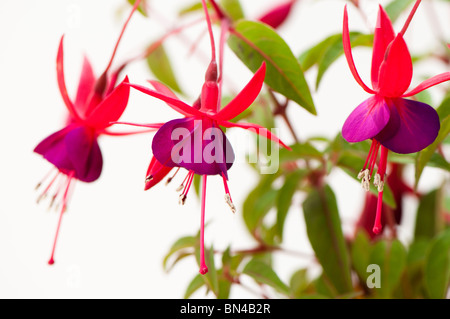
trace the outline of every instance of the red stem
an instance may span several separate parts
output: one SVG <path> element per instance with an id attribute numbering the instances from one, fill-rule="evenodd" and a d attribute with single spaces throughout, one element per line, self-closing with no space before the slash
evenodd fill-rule
<path id="1" fill-rule="evenodd" d="M 134 13 L 139 5 L 141 1 L 142 0 L 137 0 L 135 3 L 131 12 L 123 27 L 115 46 L 114 50 L 108 65 L 103 73 L 106 74 L 110 68 L 112 64 L 118 48 L 120 42 L 122 38 L 126 28 Z"/>
<path id="2" fill-rule="evenodd" d="M 207 273 L 208 272 L 208 268 L 205 261 L 204 244 L 204 232 L 205 218 L 206 196 L 206 189 L 207 175 L 203 175 L 202 178 L 202 195 L 201 212 L 201 216 L 200 237 L 200 268 L 199 272 L 203 275 Z"/>
<path id="3" fill-rule="evenodd" d="M 404 35 L 407 29 L 408 28 L 411 21 L 421 2 L 421 0 L 417 0 L 405 23 L 401 31 L 400 30 L 400 34 Z"/>
<path id="4" fill-rule="evenodd" d="M 215 48 L 214 35 L 213 35 L 211 19 L 209 15 L 208 9 L 206 4 L 206 0 L 202 0 L 202 3 L 203 7 L 206 17 L 207 25 L 210 38 L 211 50 L 211 56 L 212 54 L 211 60 L 212 62 L 216 60 L 216 52 Z"/>

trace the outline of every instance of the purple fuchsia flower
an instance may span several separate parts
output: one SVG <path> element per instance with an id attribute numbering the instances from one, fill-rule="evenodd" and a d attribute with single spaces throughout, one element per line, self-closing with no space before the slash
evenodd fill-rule
<path id="1" fill-rule="evenodd" d="M 222 63 L 220 67 L 220 75 L 217 67 L 214 41 L 210 19 L 206 6 L 205 0 L 202 0 L 207 20 L 212 52 L 212 59 L 207 70 L 200 97 L 192 106 L 181 101 L 166 87 L 159 82 L 150 81 L 154 88 L 153 90 L 143 86 L 131 84 L 133 88 L 165 102 L 172 108 L 184 116 L 183 118 L 172 120 L 162 125 L 153 138 L 152 147 L 154 157 L 151 162 L 146 179 L 147 186 L 152 187 L 174 167 L 185 168 L 188 173 L 181 186 L 180 204 L 184 204 L 190 189 L 195 174 L 202 175 L 202 195 L 200 241 L 200 273 L 205 274 L 209 271 L 205 261 L 204 248 L 204 230 L 206 199 L 206 186 L 207 176 L 214 175 L 220 175 L 223 181 L 225 192 L 225 200 L 234 213 L 236 209 L 231 198 L 227 182 L 228 178 L 228 172 L 234 161 L 234 153 L 231 145 L 220 127 L 238 127 L 246 129 L 251 129 L 264 136 L 289 149 L 285 144 L 267 129 L 258 125 L 249 123 L 234 123 L 230 121 L 249 107 L 260 93 L 265 77 L 266 66 L 264 62 L 248 83 L 236 97 L 224 107 L 220 108 Z M 147 127 L 155 127 L 153 124 Z"/>
<path id="2" fill-rule="evenodd" d="M 134 134 L 137 132 L 112 132 L 108 130 L 112 122 L 118 120 L 127 106 L 130 90 L 127 76 L 121 83 L 116 85 L 120 73 L 126 64 L 121 65 L 118 69 L 109 74 L 115 54 L 125 29 L 140 1 L 137 1 L 123 28 L 115 47 L 114 51 L 107 67 L 100 77 L 95 76 L 89 60 L 85 57 L 75 102 L 71 100 L 66 89 L 63 58 L 63 36 L 60 42 L 57 57 L 57 77 L 59 89 L 64 102 L 69 112 L 67 120 L 64 128 L 48 137 L 38 144 L 34 151 L 42 156 L 54 166 L 48 175 L 38 184 L 37 189 L 46 183 L 44 190 L 38 198 L 38 202 L 49 194 L 53 187 L 55 193 L 52 197 L 50 207 L 58 201 L 61 206 L 61 211 L 49 264 L 54 264 L 54 254 L 63 214 L 66 210 L 75 180 L 90 183 L 96 181 L 101 175 L 103 163 L 102 154 L 98 142 L 99 136 L 104 135 L 118 136 Z"/>
<path id="3" fill-rule="evenodd" d="M 381 229 L 381 212 L 383 191 L 387 162 L 388 150 L 402 154 L 418 152 L 432 143 L 437 137 L 440 127 L 439 118 L 436 111 L 429 105 L 414 100 L 406 99 L 434 85 L 450 80 L 450 72 L 439 74 L 421 83 L 415 88 L 408 91 L 412 79 L 413 71 L 412 60 L 403 36 L 420 2 L 417 1 L 408 19 L 400 33 L 395 34 L 390 20 L 384 9 L 380 6 L 377 24 L 375 31 L 371 73 L 372 88 L 368 87 L 361 79 L 356 69 L 352 55 L 349 34 L 347 7 L 344 11 L 343 40 L 345 55 L 351 71 L 355 79 L 362 88 L 373 96 L 360 104 L 349 116 L 343 125 L 342 134 L 347 141 L 352 143 L 372 139 L 372 144 L 366 161 L 358 176 L 362 181 L 362 187 L 368 191 L 379 153 L 380 157 L 377 172 L 374 177 L 374 183 L 378 188 L 377 212 L 373 229 L 374 233 L 379 233 Z"/>

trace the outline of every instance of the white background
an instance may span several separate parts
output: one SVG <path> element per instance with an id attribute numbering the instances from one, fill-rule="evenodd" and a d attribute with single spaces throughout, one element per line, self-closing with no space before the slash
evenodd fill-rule
<path id="1" fill-rule="evenodd" d="M 151 134 L 121 138 L 103 137 L 100 142 L 105 161 L 102 178 L 94 184 L 78 184 L 63 223 L 54 267 L 47 265 L 58 217 L 57 213 L 47 211 L 48 201 L 37 205 L 34 187 L 52 166 L 31 151 L 41 140 L 61 127 L 66 112 L 57 87 L 55 67 L 56 52 L 61 35 L 65 34 L 65 57 L 66 79 L 69 94 L 75 95 L 83 54 L 90 58 L 98 76 L 105 68 L 129 8 L 123 0 L 33 0 L 0 2 L 0 175 L 0 298 L 181 298 L 189 282 L 197 274 L 197 266 L 192 258 L 181 262 L 168 274 L 163 271 L 162 260 L 172 243 L 181 236 L 192 235 L 198 231 L 200 216 L 200 203 L 193 192 L 184 207 L 180 207 L 175 189 L 183 176 L 179 176 L 175 184 L 166 187 L 162 184 L 147 192 L 143 191 L 145 173 L 151 156 Z M 247 194 L 258 178 L 242 160 L 245 150 L 239 144 L 247 134 L 234 130 L 228 135 L 240 159 L 230 171 L 230 188 L 238 210 L 234 216 L 223 201 L 223 187 L 219 178 L 210 178 L 208 187 L 206 244 L 223 251 L 229 244 L 234 249 L 245 249 L 255 245 L 245 230 L 240 209 Z M 328 72 L 314 97 L 319 116 L 314 117 L 293 103 L 289 113 L 301 139 L 314 135 L 335 136 L 339 131 L 347 115 L 367 96 L 352 78 L 345 61 L 342 57 Z M 327 35 L 341 31 L 344 2 L 335 0 L 319 1 L 303 0 L 296 7 L 289 22 L 280 31 L 296 55 Z M 129 26 L 118 52 L 116 63 L 138 53 L 177 21 L 176 10 L 192 2 L 184 1 L 150 1 L 156 10 L 148 20 L 136 13 Z M 282 280 L 287 282 L 294 270 L 315 263 L 307 239 L 300 206 L 301 198 L 296 198 L 286 222 L 285 248 L 306 254 L 304 258 L 282 254 L 276 255 L 275 266 Z M 189 55 L 187 46 L 175 38 L 166 43 L 184 91 L 191 95 L 182 98 L 191 103 L 200 91 L 207 60 L 197 54 Z M 329 179 L 336 192 L 345 231 L 349 236 L 362 204 L 363 192 L 351 178 L 336 170 Z M 163 104 L 140 93 L 132 92 L 129 106 L 122 119 L 142 123 L 163 122 L 179 116 Z M 430 23 L 426 0 L 419 10 L 407 34 L 407 42 L 413 54 L 425 52 L 436 44 L 435 26 Z M 250 79 L 251 73 L 227 50 L 225 72 L 229 83 L 239 89 Z M 401 240 L 408 242 L 414 220 L 415 202 L 406 202 L 403 225 L 399 230 Z M 368 49 L 356 49 L 355 58 L 359 72 L 368 84 L 371 53 Z M 248 18 L 257 16 L 276 1 L 241 0 Z M 130 66 L 126 71 L 132 82 L 143 84 L 150 76 L 143 61 Z M 449 7 L 441 3 L 435 10 L 445 36 L 449 40 Z M 426 190 L 442 181 L 442 176 L 428 167 L 419 188 Z M 431 75 L 446 71 L 440 63 L 416 68 L 414 83 L 418 83 L 421 75 Z M 351 29 L 370 32 L 358 13 L 350 6 L 349 13 Z M 377 1 L 362 0 L 370 25 L 375 25 L 377 11 Z M 239 287 L 232 290 L 232 297 L 259 297 Z M 197 52 L 209 57 L 207 37 L 203 37 Z M 204 28 L 204 24 L 184 34 L 194 41 Z M 282 138 L 291 143 L 289 134 L 280 122 Z M 316 76 L 310 71 L 307 78 L 312 87 Z M 403 15 L 395 26 L 398 31 L 404 19 Z M 204 289 L 193 296 L 203 299 Z M 431 92 L 439 96 L 440 88 L 432 88 Z M 408 178 L 412 182 L 413 170 L 407 170 Z M 244 279 L 245 284 L 252 285 L 251 281 Z"/>

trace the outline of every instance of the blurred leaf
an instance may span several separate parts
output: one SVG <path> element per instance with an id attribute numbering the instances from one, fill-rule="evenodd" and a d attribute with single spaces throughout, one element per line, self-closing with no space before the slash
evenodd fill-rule
<path id="1" fill-rule="evenodd" d="M 324 188 L 316 188 L 311 191 L 303 203 L 303 208 L 308 237 L 312 247 L 323 269 L 326 276 L 334 286 L 339 294 L 346 293 L 352 291 L 352 285 L 350 273 L 350 269 L 349 256 L 343 234 L 337 205 L 335 196 L 329 185 Z"/>
<path id="2" fill-rule="evenodd" d="M 186 248 L 192 248 L 198 245 L 198 238 L 191 236 L 187 236 L 179 239 L 173 244 L 169 251 L 166 255 L 163 261 L 163 266 L 165 270 L 167 270 L 171 268 L 176 263 L 173 263 L 171 267 L 168 267 L 167 263 L 168 263 L 169 258 L 175 253 Z"/>
<path id="3" fill-rule="evenodd" d="M 291 293 L 290 293 L 293 298 L 299 298 L 301 297 L 308 286 L 309 285 L 309 281 L 307 275 L 307 270 L 308 269 L 304 268 L 295 272 L 292 276 L 290 280 L 290 285 L 289 285 Z"/>
<path id="4" fill-rule="evenodd" d="M 221 7 L 233 21 L 236 21 L 244 18 L 244 13 L 243 11 L 239 0 L 220 0 L 220 3 Z"/>
<path id="5" fill-rule="evenodd" d="M 442 120 L 448 116 L 450 115 L 450 93 L 444 97 L 444 98 L 442 102 L 438 108 L 436 110 L 438 114 L 440 119 Z"/>
<path id="6" fill-rule="evenodd" d="M 431 93 L 429 91 L 425 90 L 415 95 L 415 97 L 417 100 L 417 101 L 428 104 L 429 105 L 434 105 L 434 104 Z"/>
<path id="7" fill-rule="evenodd" d="M 327 298 L 335 298 L 338 294 L 338 293 L 333 285 L 326 276 L 323 273 L 313 281 L 313 284 L 317 293 L 312 295 L 314 300 L 316 297 L 314 296 L 321 296 L 317 299 L 322 299 L 322 297 Z"/>
<path id="8" fill-rule="evenodd" d="M 201 194 L 200 190 L 201 180 L 201 175 L 195 174 L 194 173 L 193 184 L 196 195 L 200 198 Z"/>
<path id="9" fill-rule="evenodd" d="M 305 71 L 314 65 L 318 65 L 318 72 L 316 80 L 316 89 L 317 89 L 323 76 L 328 69 L 338 58 L 344 54 L 342 36 L 341 32 L 328 37 L 324 40 L 302 53 L 302 54 L 299 58 L 300 63 Z M 360 32 L 351 32 L 350 35 L 351 47 L 363 46 L 370 47 L 373 45 L 373 35 L 358 33 Z"/>
<path id="10" fill-rule="evenodd" d="M 277 220 L 275 226 L 275 234 L 279 239 L 281 243 L 283 236 L 284 225 L 287 214 L 291 205 L 292 198 L 296 192 L 298 184 L 300 179 L 306 175 L 306 172 L 302 170 L 298 170 L 286 176 L 284 184 L 278 193 L 276 201 L 277 211 Z"/>
<path id="11" fill-rule="evenodd" d="M 440 203 L 442 195 L 440 190 L 436 189 L 425 195 L 421 197 L 418 208 L 416 216 L 416 221 L 414 237 L 416 239 L 432 239 L 442 229 L 443 223 L 441 216 Z"/>
<path id="12" fill-rule="evenodd" d="M 201 274 L 197 274 L 189 284 L 186 290 L 184 297 L 184 299 L 187 299 L 191 297 L 193 293 L 194 293 L 203 286 L 205 285 L 205 282 L 202 275 Z"/>
<path id="13" fill-rule="evenodd" d="M 208 273 L 202 276 L 203 279 L 206 284 L 210 290 L 214 293 L 216 297 L 219 295 L 219 285 L 216 267 L 215 268 L 214 253 L 214 248 L 211 246 L 210 250 L 206 249 L 205 250 L 205 259 L 208 269 Z M 200 264 L 199 251 L 200 250 L 198 250 L 196 255 L 198 264 Z"/>
<path id="14" fill-rule="evenodd" d="M 406 291 L 409 295 L 404 296 L 409 299 L 423 297 L 422 291 L 424 287 L 423 280 L 424 276 L 424 272 L 425 258 L 427 250 L 429 246 L 429 240 L 421 239 L 415 239 L 413 243 L 409 247 L 407 258 L 407 272 L 408 286 Z"/>
<path id="15" fill-rule="evenodd" d="M 228 41 L 229 46 L 232 50 L 252 72 L 255 72 L 265 60 L 267 68 L 265 82 L 268 85 L 274 90 L 297 103 L 311 113 L 316 114 L 315 108 L 308 85 L 304 77 L 303 71 L 288 45 L 274 30 L 262 23 L 242 20 L 235 24 Z"/>
<path id="16" fill-rule="evenodd" d="M 367 267 L 369 263 L 371 249 L 371 245 L 369 240 L 369 236 L 367 234 L 364 230 L 360 230 L 356 235 L 354 239 L 351 244 L 351 258 L 353 267 L 364 285 L 369 274 L 367 271 Z"/>
<path id="17" fill-rule="evenodd" d="M 160 81 L 168 86 L 177 92 L 182 93 L 177 81 L 174 73 L 168 56 L 162 44 L 160 44 L 154 48 L 154 49 L 147 58 L 147 63 L 154 76 Z"/>
<path id="18" fill-rule="evenodd" d="M 267 174 L 265 175 L 261 175 L 261 178 L 258 184 L 250 193 L 247 198 L 244 202 L 243 207 L 243 217 L 246 225 L 251 234 L 254 235 L 254 230 L 261 224 L 263 219 L 270 209 L 274 207 L 276 202 L 277 190 L 272 189 L 272 184 L 279 174 Z"/>
<path id="19" fill-rule="evenodd" d="M 450 114 L 441 120 L 441 125 L 439 133 L 435 141 L 430 145 L 421 151 L 419 153 L 417 157 L 416 163 L 415 180 L 416 188 L 418 184 L 424 168 L 430 160 L 439 146 L 445 138 L 449 135 L 450 131 Z"/>
<path id="20" fill-rule="evenodd" d="M 446 230 L 445 232 L 441 233 L 438 237 L 434 239 L 430 246 L 426 256 L 425 273 L 425 284 L 429 298 L 436 299 L 445 298 L 449 287 L 450 279 L 450 230 Z"/>
<path id="21" fill-rule="evenodd" d="M 323 160 L 323 154 L 319 151 L 310 143 L 298 143 L 290 146 L 292 150 L 288 150 L 283 148 L 279 150 L 280 161 L 282 162 L 289 161 L 293 161 L 306 158 L 314 158 L 319 160 Z"/>
<path id="22" fill-rule="evenodd" d="M 385 10 L 393 23 L 396 21 L 403 11 L 404 11 L 412 4 L 414 0 L 394 0 L 385 6 Z"/>
<path id="23" fill-rule="evenodd" d="M 217 299 L 229 299 L 230 292 L 232 284 L 230 281 L 225 278 L 221 277 L 218 282 L 219 286 L 219 292 L 217 296 Z M 222 275 L 222 271 L 221 269 L 219 272 L 218 270 L 219 275 Z"/>
<path id="24" fill-rule="evenodd" d="M 178 12 L 178 15 L 181 17 L 191 13 L 199 12 L 203 12 L 203 7 L 201 1 L 199 1 L 184 7 Z M 211 7 L 208 1 L 207 3 L 207 7 L 209 8 Z"/>
<path id="25" fill-rule="evenodd" d="M 279 292 L 285 295 L 289 295 L 289 289 L 280 279 L 270 266 L 256 259 L 252 259 L 244 268 L 243 273 L 251 277 L 256 281 L 263 284 L 270 286 Z"/>
<path id="26" fill-rule="evenodd" d="M 370 258 L 370 263 L 380 266 L 381 288 L 373 288 L 374 295 L 384 298 L 390 298 L 396 288 L 405 269 L 407 254 L 406 250 L 400 241 L 396 240 L 390 242 L 383 240 L 379 240 L 373 247 Z"/>

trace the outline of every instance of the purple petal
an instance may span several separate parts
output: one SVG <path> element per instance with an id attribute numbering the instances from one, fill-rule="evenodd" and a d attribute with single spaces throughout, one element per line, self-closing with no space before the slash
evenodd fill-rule
<path id="1" fill-rule="evenodd" d="M 56 167 L 64 174 L 74 173 L 74 177 L 85 182 L 93 182 L 101 175 L 103 161 L 101 152 L 94 133 L 89 129 L 83 126 L 70 125 L 53 134 L 44 140 L 36 147 L 34 151 L 41 155 Z"/>
<path id="2" fill-rule="evenodd" d="M 152 145 L 153 153 L 157 160 L 162 164 L 169 167 L 183 167 L 200 175 L 214 175 L 224 173 L 227 177 L 227 171 L 232 165 L 234 161 L 234 153 L 231 146 L 224 133 L 216 126 L 210 120 L 204 119 L 183 118 L 170 121 L 163 125 L 155 135 Z"/>
<path id="3" fill-rule="evenodd" d="M 102 155 L 96 137 L 95 132 L 85 127 L 82 126 L 70 131 L 66 136 L 65 141 L 68 157 L 71 161 L 75 171 L 75 177 L 80 180 L 86 182 L 92 182 L 98 179 L 101 174 L 103 163 Z"/>
<path id="4" fill-rule="evenodd" d="M 75 126 L 71 125 L 51 135 L 42 141 L 33 151 L 43 156 L 47 160 L 64 173 L 67 173 L 74 170 L 72 163 L 67 155 L 67 151 L 65 142 L 65 138 L 67 135 Z"/>
<path id="5" fill-rule="evenodd" d="M 399 98 L 397 99 L 388 100 L 391 111 L 391 116 L 394 120 L 390 121 L 384 130 L 376 138 L 383 146 L 397 153 L 405 154 L 417 152 L 423 149 L 433 143 L 437 136 L 440 128 L 440 123 L 438 115 L 434 108 L 424 103 L 416 101 Z"/>
<path id="6" fill-rule="evenodd" d="M 390 116 L 389 108 L 383 98 L 377 96 L 373 96 L 362 103 L 351 113 L 344 124 L 342 131 L 343 138 L 350 142 L 360 142 L 364 140 L 372 138 L 375 136 L 385 127 L 389 120 Z"/>

